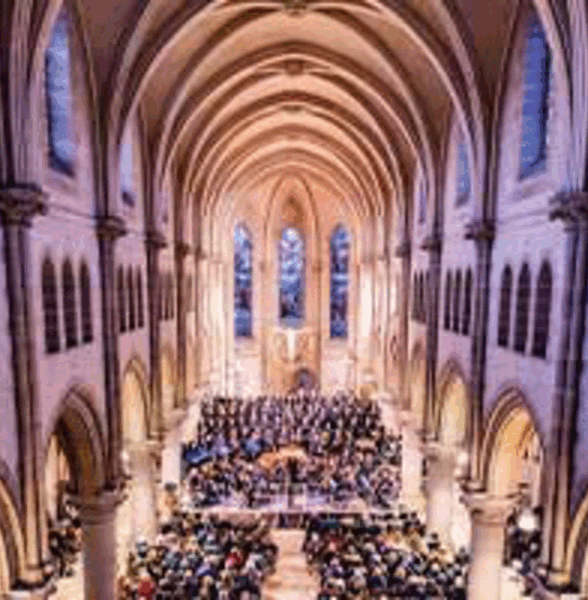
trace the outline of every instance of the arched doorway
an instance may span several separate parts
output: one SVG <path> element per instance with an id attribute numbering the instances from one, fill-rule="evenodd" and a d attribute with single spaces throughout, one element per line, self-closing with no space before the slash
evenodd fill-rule
<path id="1" fill-rule="evenodd" d="M 466 429 L 468 409 L 467 389 L 463 378 L 460 374 L 459 367 L 450 366 L 445 369 L 445 374 L 442 378 L 436 409 L 434 410 L 435 440 L 431 445 L 427 473 L 427 525 L 431 531 L 436 531 L 444 542 L 454 549 L 469 548 L 471 534 L 469 514 L 466 507 L 460 501 L 461 491 L 459 478 L 462 458 L 466 450 Z"/>
<path id="2" fill-rule="evenodd" d="M 154 481 L 155 465 L 149 438 L 147 393 L 141 367 L 137 364 L 132 362 L 125 372 L 121 387 L 122 422 L 123 438 L 123 462 L 130 478 L 127 484 L 125 502 L 119 509 L 117 515 L 117 562 L 119 570 L 124 568 L 129 550 L 139 537 L 153 539 L 156 531 L 156 493 Z"/>
<path id="3" fill-rule="evenodd" d="M 81 560 L 74 578 L 61 580 L 62 585 L 58 586 L 57 599 L 81 598 L 105 600 L 114 596 L 115 567 L 115 513 L 120 500 L 118 493 L 105 491 L 104 442 L 100 421 L 94 410 L 94 401 L 86 388 L 76 388 L 67 393 L 59 405 L 45 445 L 44 476 L 45 486 L 43 502 L 46 508 L 48 530 L 53 518 L 59 519 L 63 513 L 63 500 L 70 509 L 68 516 L 79 517 L 81 528 L 80 540 Z"/>

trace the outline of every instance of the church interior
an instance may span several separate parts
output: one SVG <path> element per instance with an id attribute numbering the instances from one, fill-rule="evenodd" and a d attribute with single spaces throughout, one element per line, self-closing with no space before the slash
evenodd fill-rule
<path id="1" fill-rule="evenodd" d="M 495 600 L 588 598 L 588 373 L 583 367 L 588 267 L 588 4 L 582 0 L 4 0 L 0 1 L 0 596 L 3 600 Z"/>

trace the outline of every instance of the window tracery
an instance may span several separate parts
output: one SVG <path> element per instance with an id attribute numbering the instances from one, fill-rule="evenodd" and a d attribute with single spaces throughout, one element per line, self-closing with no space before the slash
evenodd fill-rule
<path id="1" fill-rule="evenodd" d="M 305 279 L 304 275 L 305 259 L 304 241 L 300 230 L 294 227 L 288 226 L 283 229 L 280 242 L 280 280 L 279 291 L 280 321 L 286 326 L 299 326 L 304 318 L 304 293 Z"/>
<path id="2" fill-rule="evenodd" d="M 349 263 L 350 241 L 348 232 L 344 227 L 338 226 L 332 234 L 330 242 L 331 275 L 330 298 L 330 338 L 346 338 L 348 334 L 348 310 L 349 276 Z"/>

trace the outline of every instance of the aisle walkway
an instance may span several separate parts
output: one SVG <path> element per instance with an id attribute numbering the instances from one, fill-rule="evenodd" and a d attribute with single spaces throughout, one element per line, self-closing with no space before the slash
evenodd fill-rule
<path id="1" fill-rule="evenodd" d="M 300 530 L 273 530 L 272 536 L 279 549 L 275 573 L 269 578 L 264 586 L 264 600 L 316 600 L 319 586 L 317 578 L 308 570 L 305 557 L 302 551 L 302 545 L 304 537 L 304 532 Z"/>

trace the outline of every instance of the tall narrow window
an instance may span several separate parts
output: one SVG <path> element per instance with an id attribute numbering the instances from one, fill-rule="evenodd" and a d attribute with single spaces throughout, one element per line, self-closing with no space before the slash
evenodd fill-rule
<path id="1" fill-rule="evenodd" d="M 93 330 L 91 300 L 91 282 L 89 269 L 87 263 L 83 261 L 80 267 L 80 286 L 81 308 L 82 336 L 83 343 L 90 343 L 93 339 Z"/>
<path id="2" fill-rule="evenodd" d="M 145 317 L 144 302 L 142 282 L 142 276 L 141 269 L 138 267 L 136 270 L 136 283 L 137 305 L 137 316 L 138 328 L 142 329 L 145 325 Z"/>
<path id="3" fill-rule="evenodd" d="M 133 171 L 133 147 L 128 130 L 120 149 L 120 161 L 119 165 L 120 177 L 120 184 L 122 199 L 123 203 L 129 206 L 135 206 L 135 196 Z"/>
<path id="4" fill-rule="evenodd" d="M 546 358 L 546 349 L 549 336 L 550 309 L 551 305 L 552 285 L 552 272 L 549 264 L 546 260 L 542 265 L 537 282 L 533 339 L 532 355 L 541 358 Z"/>
<path id="5" fill-rule="evenodd" d="M 463 310 L 462 333 L 464 335 L 469 335 L 472 309 L 472 289 L 473 283 L 472 272 L 469 267 L 466 272 L 464 286 L 464 303 Z"/>
<path id="6" fill-rule="evenodd" d="M 128 267 L 127 276 L 128 309 L 129 322 L 128 325 L 129 331 L 135 330 L 136 326 L 136 310 L 134 284 L 133 272 L 132 267 Z"/>
<path id="7" fill-rule="evenodd" d="M 424 291 L 423 295 L 424 299 L 423 306 L 423 323 L 426 323 L 429 316 L 430 305 L 432 298 L 430 283 L 430 276 L 428 271 L 426 271 L 424 279 Z"/>
<path id="8" fill-rule="evenodd" d="M 123 266 L 122 266 L 118 268 L 117 279 L 118 302 L 119 322 L 119 330 L 122 334 L 127 331 L 127 316 L 126 299 L 125 282 Z"/>
<path id="9" fill-rule="evenodd" d="M 513 276 L 511 267 L 507 264 L 503 270 L 501 279 L 500 300 L 498 322 L 498 333 L 497 342 L 500 347 L 507 347 L 509 343 L 510 323 L 511 305 L 511 301 L 513 282 Z"/>
<path id="10" fill-rule="evenodd" d="M 280 319 L 284 325 L 299 326 L 304 318 L 305 257 L 304 242 L 300 231 L 294 227 L 285 227 L 282 232 L 280 244 L 280 291 L 279 295 L 280 311 Z"/>
<path id="11" fill-rule="evenodd" d="M 42 292 L 45 328 L 45 348 L 47 353 L 51 354 L 59 352 L 60 348 L 60 325 L 58 307 L 58 296 L 56 275 L 54 265 L 48 256 L 43 262 L 42 271 Z"/>
<path id="12" fill-rule="evenodd" d="M 516 306 L 515 334 L 514 343 L 514 351 L 524 354 L 528 335 L 529 312 L 530 292 L 530 271 L 527 263 L 524 263 L 519 276 L 518 283 Z"/>
<path id="13" fill-rule="evenodd" d="M 331 338 L 346 338 L 348 334 L 348 307 L 349 269 L 350 238 L 347 231 L 343 226 L 338 226 L 331 235 L 330 246 L 330 274 L 331 278 L 330 295 L 330 334 Z"/>
<path id="14" fill-rule="evenodd" d="M 71 263 L 68 258 L 64 262 L 62 270 L 63 290 L 63 305 L 66 341 L 66 348 L 71 348 L 78 345 L 77 315 L 76 304 L 76 296 L 74 275 Z"/>
<path id="15" fill-rule="evenodd" d="M 460 333 L 461 299 L 462 276 L 460 270 L 457 270 L 455 277 L 453 299 L 453 317 L 452 328 L 455 333 Z"/>
<path id="16" fill-rule="evenodd" d="M 452 306 L 451 301 L 452 295 L 452 276 L 451 271 L 448 270 L 446 275 L 445 288 L 444 316 L 443 323 L 444 330 L 451 331 L 451 314 Z"/>
<path id="17" fill-rule="evenodd" d="M 469 198 L 471 185 L 467 146 L 464 138 L 463 131 L 460 130 L 459 142 L 457 160 L 457 193 L 456 204 L 461 205 L 467 202 Z"/>
<path id="18" fill-rule="evenodd" d="M 522 125 L 520 159 L 520 178 L 522 179 L 545 167 L 546 159 L 546 138 L 548 115 L 548 104 L 550 69 L 551 60 L 550 51 L 542 25 L 536 12 L 532 11 L 527 24 L 522 107 Z"/>
<path id="19" fill-rule="evenodd" d="M 70 25 L 67 11 L 62 11 L 55 24 L 45 55 L 46 102 L 47 106 L 49 159 L 51 168 L 72 176 L 74 172 L 74 150 L 72 124 L 71 64 L 70 39 Z"/>
<path id="20" fill-rule="evenodd" d="M 427 188 L 425 176 L 421 175 L 419 183 L 418 200 L 419 211 L 418 212 L 418 219 L 419 223 L 424 223 L 426 219 L 427 205 Z"/>
<path id="21" fill-rule="evenodd" d="M 252 337 L 252 260 L 253 248 L 251 234 L 246 226 L 240 224 L 235 227 L 234 234 L 234 332 L 236 337 Z"/>

